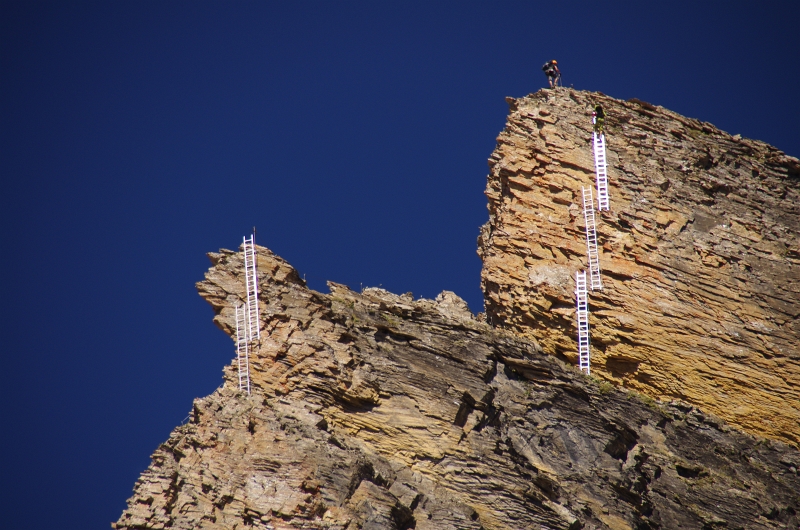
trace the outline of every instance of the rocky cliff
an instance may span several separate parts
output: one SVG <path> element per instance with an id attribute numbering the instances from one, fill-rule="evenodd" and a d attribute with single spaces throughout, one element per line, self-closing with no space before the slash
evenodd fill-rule
<path id="1" fill-rule="evenodd" d="M 267 250 L 259 247 L 262 341 L 256 345 L 251 365 L 252 395 L 238 391 L 234 366 L 225 367 L 225 385 L 210 396 L 196 400 L 188 423 L 179 427 L 154 454 L 116 528 L 286 529 L 291 528 L 365 529 L 680 528 L 783 528 L 800 523 L 800 453 L 793 448 L 732 429 L 722 420 L 683 402 L 663 403 L 593 380 L 554 357 L 543 354 L 537 342 L 475 320 L 457 295 L 443 292 L 435 301 L 398 296 L 376 288 L 357 293 L 334 283 L 328 296 L 307 289 L 295 270 Z M 214 265 L 198 288 L 215 309 L 217 326 L 232 334 L 235 304 L 244 295 L 242 254 L 224 251 L 211 255 Z"/>
<path id="2" fill-rule="evenodd" d="M 800 436 L 800 162 L 763 143 L 726 134 L 713 126 L 637 100 L 623 102 L 597 93 L 547 89 L 522 99 L 507 99 L 512 110 L 491 159 L 487 190 L 490 218 L 479 239 L 486 310 L 491 323 L 537 339 L 546 353 L 556 355 L 574 365 L 577 359 L 574 300 L 574 272 L 587 266 L 581 188 L 594 186 L 591 110 L 597 103 L 605 108 L 611 208 L 597 215 L 597 230 L 604 290 L 589 295 L 593 374 L 657 398 L 687 400 L 746 430 L 798 445 Z"/>
<path id="3" fill-rule="evenodd" d="M 115 527 L 121 529 L 530 529 L 797 528 L 800 523 L 800 487 L 797 412 L 798 162 L 761 143 L 728 136 L 714 128 L 640 102 L 619 102 L 601 95 L 558 89 L 511 101 L 512 112 L 492 159 L 487 191 L 491 218 L 480 234 L 487 317 L 475 318 L 457 295 L 445 292 L 432 301 L 370 288 L 358 293 L 331 282 L 329 295 L 309 290 L 295 269 L 265 248 L 258 247 L 261 340 L 253 344 L 250 366 L 252 393 L 240 392 L 235 362 L 223 369 L 224 384 L 210 396 L 196 400 L 189 418 L 158 448 Z M 605 290 L 591 294 L 594 378 L 575 369 L 573 273 L 586 265 L 579 187 L 593 185 L 589 110 L 596 101 L 607 107 L 612 208 L 598 217 Z M 234 307 L 244 296 L 243 253 L 224 250 L 210 255 L 213 265 L 197 288 L 214 309 L 216 325 L 234 335 Z"/>

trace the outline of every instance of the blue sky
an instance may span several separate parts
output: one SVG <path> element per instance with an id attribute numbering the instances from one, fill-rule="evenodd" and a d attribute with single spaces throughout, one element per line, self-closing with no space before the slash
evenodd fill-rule
<path id="1" fill-rule="evenodd" d="M 221 382 L 221 368 L 233 358 L 233 342 L 211 324 L 213 312 L 193 289 L 209 265 L 205 252 L 234 247 L 256 225 L 258 240 L 292 263 L 316 290 L 325 290 L 325 280 L 430 297 L 447 288 L 465 298 L 476 313 L 482 308 L 475 238 L 487 215 L 483 193 L 488 159 L 508 112 L 504 96 L 522 97 L 546 85 L 540 64 L 558 58 L 565 85 L 625 99 L 635 97 L 711 123 L 731 133 L 766 141 L 794 156 L 800 156 L 798 2 L 132 2 L 5 2 L 0 3 L 0 233 L 7 256 L 2 261 L 3 426 L 2 453 L 4 528 L 107 528 L 119 515 L 151 453 L 187 415 L 193 398 L 210 394 Z"/>

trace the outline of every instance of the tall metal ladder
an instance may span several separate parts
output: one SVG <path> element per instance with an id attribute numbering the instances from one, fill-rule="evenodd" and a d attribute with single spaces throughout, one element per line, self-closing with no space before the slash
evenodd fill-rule
<path id="1" fill-rule="evenodd" d="M 239 389 L 250 394 L 249 352 L 250 340 L 246 318 L 247 309 L 245 304 L 237 304 L 235 308 L 236 332 L 237 363 L 238 367 L 238 377 Z"/>
<path id="2" fill-rule="evenodd" d="M 250 339 L 256 338 L 260 339 L 259 313 L 258 310 L 258 285 L 256 267 L 254 235 L 249 238 L 243 238 L 243 246 L 245 267 L 246 291 L 246 310 L 247 330 Z"/>
<path id="3" fill-rule="evenodd" d="M 609 198 L 605 141 L 604 134 L 599 134 L 593 131 L 593 142 L 594 158 L 596 174 L 596 182 L 598 197 L 598 211 L 609 210 Z M 593 117 L 593 123 L 597 120 Z"/>
<path id="4" fill-rule="evenodd" d="M 587 253 L 589 266 L 591 290 L 603 290 L 602 282 L 600 274 L 598 246 L 597 241 L 596 226 L 591 187 L 582 187 L 583 203 L 583 208 L 585 223 L 585 227 L 587 246 Z"/>
<path id="5" fill-rule="evenodd" d="M 585 271 L 576 271 L 576 310 L 578 333 L 578 342 L 579 364 L 580 370 L 587 374 L 590 374 L 590 347 L 589 328 L 588 305 L 588 297 Z"/>

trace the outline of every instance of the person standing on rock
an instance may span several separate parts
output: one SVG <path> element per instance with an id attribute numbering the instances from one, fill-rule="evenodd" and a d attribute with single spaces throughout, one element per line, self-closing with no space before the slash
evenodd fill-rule
<path id="1" fill-rule="evenodd" d="M 605 117 L 605 113 L 601 105 L 596 105 L 592 114 L 594 123 L 594 130 L 597 134 L 602 135 L 604 126 Z"/>
<path id="2" fill-rule="evenodd" d="M 557 65 L 557 60 L 552 60 L 543 65 L 542 69 L 547 76 L 550 88 L 552 88 L 558 85 L 560 81 L 561 77 L 560 71 Z"/>

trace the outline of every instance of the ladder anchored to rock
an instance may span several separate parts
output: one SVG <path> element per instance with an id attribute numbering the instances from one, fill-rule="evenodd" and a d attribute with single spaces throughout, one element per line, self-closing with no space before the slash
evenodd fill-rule
<path id="1" fill-rule="evenodd" d="M 245 279 L 245 292 L 244 301 L 235 305 L 236 339 L 238 376 L 239 389 L 250 394 L 250 382 L 249 355 L 254 339 L 260 339 L 260 323 L 258 307 L 258 286 L 254 237 L 254 233 L 250 238 L 243 238 L 242 246 L 244 257 Z"/>
<path id="2" fill-rule="evenodd" d="M 247 329 L 250 339 L 256 338 L 260 339 L 260 332 L 258 306 L 258 285 L 256 267 L 255 253 L 254 234 L 249 238 L 243 238 L 243 247 L 245 267 L 246 292 L 247 324 Z"/>
<path id="3" fill-rule="evenodd" d="M 588 298 L 586 276 L 586 271 L 576 271 L 576 311 L 578 334 L 579 367 L 586 375 L 590 374 L 590 346 L 589 329 L 588 306 Z"/>
<path id="4" fill-rule="evenodd" d="M 598 246 L 597 241 L 596 226 L 591 186 L 590 188 L 582 187 L 583 203 L 587 249 L 590 279 L 590 285 L 592 290 L 603 290 L 602 282 L 600 274 Z"/>
<path id="5" fill-rule="evenodd" d="M 239 389 L 250 394 L 249 354 L 250 343 L 250 339 L 248 331 L 246 314 L 247 310 L 245 304 L 237 304 L 235 308 L 237 361 Z"/>
<path id="6" fill-rule="evenodd" d="M 605 140 L 604 133 L 593 132 L 593 142 L 594 158 L 596 174 L 596 182 L 598 197 L 598 211 L 609 210 L 609 198 Z M 593 122 L 596 120 L 593 117 Z"/>
<path id="7" fill-rule="evenodd" d="M 588 285 L 592 291 L 603 289 L 600 271 L 595 212 L 592 187 L 582 187 L 582 196 L 586 238 L 589 280 Z M 575 280 L 576 284 L 576 313 L 578 333 L 578 343 L 579 365 L 582 372 L 590 375 L 590 345 L 588 303 L 587 276 L 587 271 L 577 271 Z M 598 198 L 598 204 L 597 211 L 609 210 L 609 200 L 605 141 L 604 134 L 595 130 L 592 135 L 592 141 L 596 174 L 596 183 Z M 592 123 L 596 125 L 597 116 L 593 112 Z"/>

